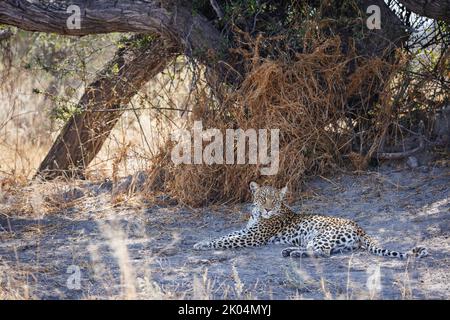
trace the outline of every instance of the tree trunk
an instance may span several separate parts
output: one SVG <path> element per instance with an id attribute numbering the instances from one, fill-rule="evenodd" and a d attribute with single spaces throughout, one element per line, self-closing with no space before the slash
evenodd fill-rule
<path id="1" fill-rule="evenodd" d="M 409 10 L 421 16 L 429 17 L 430 18 L 450 22 L 450 0 L 398 0 L 403 5 Z"/>
<path id="2" fill-rule="evenodd" d="M 174 39 L 183 44 L 189 55 L 194 49 L 198 59 L 208 61 L 207 50 L 220 51 L 223 41 L 221 34 L 202 14 L 194 14 L 192 8 L 166 4 L 172 1 L 134 0 L 122 0 L 118 1 L 104 0 L 89 1 L 85 0 L 62 0 L 53 2 L 38 0 L 32 2 L 25 0 L 0 0 L 0 24 L 15 26 L 23 30 L 78 36 L 116 32 L 128 32 L 154 34 L 158 34 L 166 38 Z M 69 9 L 67 13 L 69 6 L 77 6 L 81 12 L 80 28 L 69 29 L 67 24 L 73 14 Z"/>
<path id="3" fill-rule="evenodd" d="M 123 112 L 122 108 L 127 105 L 132 97 L 139 91 L 142 86 L 166 67 L 169 61 L 180 50 L 178 44 L 159 37 L 153 39 L 143 47 L 136 47 L 136 41 L 139 35 L 131 38 L 126 47 L 118 50 L 113 60 L 101 71 L 96 80 L 89 85 L 79 102 L 79 112 L 72 116 L 62 130 L 40 166 L 37 175 L 47 179 L 63 175 L 73 177 L 82 177 L 84 168 L 93 160 Z"/>
<path id="4" fill-rule="evenodd" d="M 117 1 L 103 0 L 90 1 L 82 0 L 59 1 L 48 4 L 48 1 L 2 0 L 0 4 L 0 24 L 15 26 L 23 30 L 56 33 L 66 35 L 80 36 L 113 32 L 136 32 L 155 35 L 156 39 L 144 48 L 135 48 L 132 43 L 128 48 L 118 51 L 115 57 L 86 90 L 79 103 L 80 112 L 74 115 L 64 127 L 50 150 L 38 169 L 37 175 L 47 179 L 63 175 L 82 177 L 83 171 L 99 151 L 105 140 L 121 115 L 121 110 L 145 83 L 164 69 L 173 55 L 185 53 L 211 66 L 216 63 L 210 58 L 221 50 L 222 39 L 219 31 L 202 15 L 193 13 L 192 9 L 173 5 L 162 5 L 160 1 L 126 0 Z M 66 9 L 71 5 L 79 6 L 81 13 L 80 28 L 71 29 L 66 25 L 72 13 Z M 108 112 L 98 111 L 108 109 Z M 118 68 L 119 72 L 113 73 Z"/>

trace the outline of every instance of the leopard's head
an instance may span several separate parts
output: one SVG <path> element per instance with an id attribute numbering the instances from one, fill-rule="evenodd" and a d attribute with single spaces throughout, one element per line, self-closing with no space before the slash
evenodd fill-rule
<path id="1" fill-rule="evenodd" d="M 253 195 L 253 202 L 255 206 L 261 215 L 261 217 L 266 218 L 266 219 L 278 214 L 282 204 L 283 199 L 287 191 L 287 186 L 281 189 L 277 189 L 270 186 L 260 186 L 255 182 L 250 182 L 250 189 Z"/>

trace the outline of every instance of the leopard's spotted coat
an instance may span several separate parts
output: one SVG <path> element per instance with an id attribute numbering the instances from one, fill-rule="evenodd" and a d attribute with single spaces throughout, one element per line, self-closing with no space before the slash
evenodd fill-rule
<path id="1" fill-rule="evenodd" d="M 287 244 L 292 246 L 281 251 L 284 257 L 321 256 L 327 256 L 336 252 L 350 251 L 361 248 L 367 250 L 371 253 L 380 256 L 404 258 L 409 256 L 422 257 L 427 255 L 427 250 L 422 247 L 417 247 L 408 252 L 401 252 L 384 249 L 378 246 L 370 236 L 354 221 L 342 218 L 319 215 L 299 214 L 294 212 L 282 202 L 287 189 L 286 187 L 280 190 L 267 186 L 260 186 L 253 181 L 250 186 L 254 196 L 254 208 L 252 212 L 252 216 L 244 229 L 233 232 L 225 236 L 209 241 L 203 241 L 193 245 L 196 250 L 261 246 L 270 243 Z"/>

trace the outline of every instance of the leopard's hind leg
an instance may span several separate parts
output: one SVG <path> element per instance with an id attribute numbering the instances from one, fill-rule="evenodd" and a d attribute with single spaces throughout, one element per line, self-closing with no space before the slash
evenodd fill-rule
<path id="1" fill-rule="evenodd" d="M 341 252 L 346 251 L 351 251 L 360 247 L 360 243 L 356 240 L 356 236 L 350 233 L 344 233 L 342 234 L 336 234 L 336 236 L 331 236 L 327 234 L 323 235 L 319 235 L 310 240 L 305 247 L 291 247 L 287 248 L 282 251 L 282 257 L 292 257 L 296 258 L 301 257 L 329 257 L 333 253 Z"/>
<path id="2" fill-rule="evenodd" d="M 325 249 L 320 248 L 312 249 L 314 248 L 296 247 L 288 247 L 290 248 L 283 249 L 282 252 L 282 256 L 285 257 L 299 258 L 304 257 L 327 257 L 330 255 L 330 251 Z"/>
<path id="3" fill-rule="evenodd" d="M 296 247 L 290 247 L 282 250 L 282 256 L 285 257 L 301 258 L 302 257 L 326 257 L 330 256 L 331 252 L 331 247 L 329 243 L 326 239 L 322 239 L 321 237 L 315 237 L 304 246 Z"/>

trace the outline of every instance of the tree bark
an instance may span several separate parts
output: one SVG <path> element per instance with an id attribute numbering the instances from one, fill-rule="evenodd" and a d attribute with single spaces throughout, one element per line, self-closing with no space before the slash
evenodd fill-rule
<path id="1" fill-rule="evenodd" d="M 58 176 L 83 177 L 83 171 L 96 155 L 123 112 L 122 109 L 147 81 L 162 71 L 172 57 L 180 51 L 179 44 L 157 36 L 144 47 L 136 47 L 136 35 L 125 48 L 119 49 L 114 58 L 100 73 L 95 81 L 91 83 L 79 101 L 79 112 L 72 116 L 62 130 L 40 166 L 37 175 L 46 179 L 54 178 Z"/>
<path id="2" fill-rule="evenodd" d="M 450 22 L 450 0 L 398 0 L 403 5 L 409 10 L 421 16 L 429 17 L 430 18 Z"/>
<path id="3" fill-rule="evenodd" d="M 42 0 L 30 2 L 26 0 L 0 0 L 0 24 L 15 26 L 23 30 L 78 36 L 116 32 L 127 32 L 159 34 L 167 38 L 172 38 L 183 43 L 186 49 L 205 50 L 211 49 L 217 50 L 221 47 L 222 39 L 218 30 L 201 14 L 193 14 L 192 9 L 173 5 L 162 6 L 163 1 L 143 0 L 122 0 L 118 1 L 104 0 L 64 0 L 51 2 Z M 67 22 L 73 13 L 66 9 L 72 5 L 78 6 L 81 11 L 80 29 L 68 29 Z"/>
<path id="4" fill-rule="evenodd" d="M 0 4 L 0 24 L 12 25 L 24 30 L 79 36 L 116 32 L 136 32 L 155 35 L 157 39 L 151 42 L 148 48 L 136 48 L 132 46 L 118 51 L 115 58 L 108 64 L 98 77 L 86 90 L 79 102 L 80 112 L 74 115 L 66 124 L 38 169 L 37 175 L 49 179 L 62 175 L 82 177 L 83 171 L 99 151 L 115 124 L 122 114 L 121 110 L 145 83 L 164 69 L 169 61 L 174 55 L 183 53 L 193 56 L 209 65 L 213 64 L 210 58 L 211 54 L 221 50 L 222 39 L 218 30 L 205 18 L 199 14 L 192 14 L 192 9 L 173 5 L 163 6 L 160 1 L 124 0 L 119 1 L 101 0 L 92 1 L 80 0 L 61 1 L 49 3 L 48 1 L 2 0 Z M 68 8 L 71 4 L 80 7 L 80 28 L 72 29 L 68 27 L 68 21 L 73 13 Z M 99 109 L 114 110 L 100 113 Z M 111 72 L 118 67 L 118 74 Z"/>

